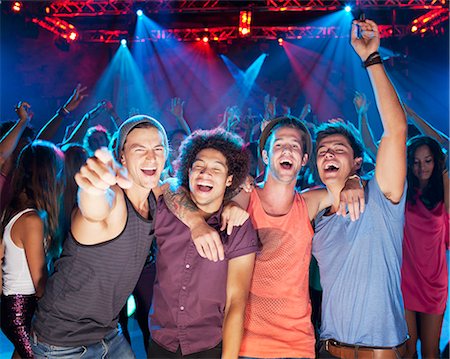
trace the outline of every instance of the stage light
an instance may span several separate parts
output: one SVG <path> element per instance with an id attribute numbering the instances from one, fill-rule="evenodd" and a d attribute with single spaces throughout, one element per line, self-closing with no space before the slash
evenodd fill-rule
<path id="1" fill-rule="evenodd" d="M 344 9 L 347 13 L 351 12 L 352 8 L 350 7 L 352 6 L 346 5 Z"/>
<path id="2" fill-rule="evenodd" d="M 143 15 L 143 11 L 140 9 L 139 8 L 136 12 L 137 16 L 142 16 Z"/>
<path id="3" fill-rule="evenodd" d="M 281 37 L 277 39 L 279 45 L 282 46 L 283 46 L 284 41 L 283 38 L 282 39 Z"/>
<path id="4" fill-rule="evenodd" d="M 15 1 L 17 2 L 14 2 L 12 6 L 12 10 L 15 12 L 19 12 L 22 10 L 23 4 L 21 2 Z"/>
<path id="5" fill-rule="evenodd" d="M 71 32 L 68 37 L 71 41 L 73 41 L 77 39 L 78 35 L 76 32 Z"/>
<path id="6" fill-rule="evenodd" d="M 251 30 L 251 24 L 252 12 L 250 11 L 240 11 L 239 26 L 239 32 L 240 36 L 246 36 L 250 34 Z"/>
<path id="7" fill-rule="evenodd" d="M 206 35 L 202 37 L 202 41 L 205 43 L 208 43 L 209 41 L 209 37 Z"/>
<path id="8" fill-rule="evenodd" d="M 127 45 L 127 40 L 125 39 L 121 39 L 120 44 L 121 42 L 121 46 L 126 47 Z"/>
<path id="9" fill-rule="evenodd" d="M 413 33 L 417 31 L 418 29 L 418 27 L 414 25 L 414 26 L 411 27 L 411 32 L 413 32 Z"/>

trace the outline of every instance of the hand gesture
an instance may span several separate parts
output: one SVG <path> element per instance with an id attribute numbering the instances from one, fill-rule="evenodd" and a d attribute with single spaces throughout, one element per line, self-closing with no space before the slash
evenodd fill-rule
<path id="1" fill-rule="evenodd" d="M 224 206 L 221 216 L 221 221 L 222 225 L 220 229 L 222 232 L 226 227 L 227 231 L 227 235 L 231 235 L 233 227 L 243 225 L 245 221 L 249 218 L 248 212 L 243 209 L 237 204 L 232 201 Z"/>
<path id="2" fill-rule="evenodd" d="M 361 179 L 357 176 L 352 177 L 354 178 L 349 178 L 346 183 L 340 194 L 340 201 L 339 208 L 336 215 L 346 216 L 346 207 L 350 215 L 352 222 L 360 218 L 360 214 L 364 212 L 365 206 L 364 187 L 362 186 Z"/>
<path id="3" fill-rule="evenodd" d="M 75 180 L 78 186 L 85 191 L 93 195 L 103 195 L 112 186 L 117 185 L 122 188 L 126 189 L 131 187 L 132 183 L 128 178 L 126 169 L 119 165 L 114 159 L 111 153 L 105 148 L 101 148 L 96 151 L 93 157 L 88 158 L 85 164 L 81 167 L 79 172 L 75 176 Z"/>
<path id="4" fill-rule="evenodd" d="M 224 114 L 224 121 L 226 124 L 226 129 L 229 131 L 233 131 L 234 127 L 240 122 L 240 113 L 239 108 L 235 105 L 236 106 L 228 107 L 226 108 Z"/>
<path id="5" fill-rule="evenodd" d="M 223 245 L 219 236 L 218 232 L 211 227 L 203 220 L 191 229 L 191 236 L 194 244 L 199 254 L 202 258 L 206 258 L 212 261 L 217 262 L 217 260 L 224 260 L 224 252 Z"/>
<path id="6" fill-rule="evenodd" d="M 170 107 L 170 111 L 172 115 L 173 115 L 177 118 L 183 118 L 183 110 L 184 104 L 185 102 L 181 99 L 177 97 L 175 97 L 171 99 Z"/>
<path id="7" fill-rule="evenodd" d="M 33 114 L 30 109 L 31 108 L 30 104 L 24 101 L 21 101 L 16 105 L 15 110 L 19 118 L 19 121 L 27 121 L 27 122 L 32 119 Z"/>
<path id="8" fill-rule="evenodd" d="M 360 93 L 357 91 L 355 91 L 355 95 L 354 96 L 353 101 L 357 114 L 359 114 L 359 115 L 367 113 L 368 109 L 368 105 L 366 97 L 364 93 Z"/>
<path id="9" fill-rule="evenodd" d="M 351 37 L 351 44 L 358 55 L 363 62 L 367 59 L 369 55 L 379 50 L 380 42 L 380 36 L 377 24 L 371 20 L 366 19 L 365 21 L 353 20 L 352 24 Z M 358 37 L 358 30 L 359 28 L 360 37 Z"/>
<path id="10" fill-rule="evenodd" d="M 81 84 L 78 84 L 74 90 L 73 94 L 72 94 L 63 107 L 67 109 L 67 111 L 71 112 L 75 110 L 79 105 L 84 98 L 88 96 L 83 92 L 86 91 L 87 87 L 81 87 Z"/>

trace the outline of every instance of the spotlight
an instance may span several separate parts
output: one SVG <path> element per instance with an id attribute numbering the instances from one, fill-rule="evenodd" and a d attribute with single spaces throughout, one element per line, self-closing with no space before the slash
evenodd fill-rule
<path id="1" fill-rule="evenodd" d="M 68 37 L 71 41 L 73 41 L 77 39 L 78 35 L 77 33 L 73 31 L 73 32 L 70 33 Z"/>
<path id="2" fill-rule="evenodd" d="M 202 37 L 202 41 L 205 43 L 208 43 L 209 41 L 209 37 L 206 35 Z"/>
<path id="3" fill-rule="evenodd" d="M 418 29 L 419 28 L 415 25 L 411 27 L 411 32 L 413 32 L 413 33 L 417 31 Z"/>
<path id="4" fill-rule="evenodd" d="M 279 37 L 277 40 L 279 45 L 282 46 L 283 46 L 284 41 L 283 38 Z"/>
<path id="5" fill-rule="evenodd" d="M 143 15 L 143 11 L 140 9 L 139 8 L 136 12 L 137 16 L 142 16 Z"/>
<path id="6" fill-rule="evenodd" d="M 126 47 L 127 45 L 127 40 L 125 39 L 121 39 L 120 44 L 121 42 L 121 46 Z"/>
<path id="7" fill-rule="evenodd" d="M 15 2 L 14 2 L 12 6 L 12 10 L 15 12 L 20 12 L 22 10 L 23 4 L 21 2 L 17 1 Z"/>
<path id="8" fill-rule="evenodd" d="M 246 36 L 250 34 L 251 28 L 251 24 L 252 12 L 250 11 L 240 11 L 240 13 L 239 28 L 238 28 L 240 36 Z"/>
<path id="9" fill-rule="evenodd" d="M 347 13 L 351 12 L 352 8 L 350 7 L 352 6 L 346 5 L 344 9 Z"/>

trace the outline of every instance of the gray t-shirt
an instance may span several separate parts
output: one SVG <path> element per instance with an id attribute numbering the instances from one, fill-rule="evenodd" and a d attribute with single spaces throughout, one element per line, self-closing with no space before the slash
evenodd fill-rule
<path id="1" fill-rule="evenodd" d="M 117 327 L 119 312 L 134 289 L 142 270 L 152 242 L 154 238 L 153 219 L 156 207 L 156 201 L 152 192 L 149 197 L 150 214 L 148 219 L 142 217 L 134 208 L 125 195 L 127 210 L 127 223 L 122 233 L 115 238 L 103 243 L 89 246 L 80 244 L 73 238 L 72 234 L 66 239 L 61 257 L 55 264 L 55 272 L 48 280 L 45 291 L 44 296 L 39 300 L 33 323 L 33 329 L 40 340 L 48 344 L 59 346 L 74 346 L 89 345 L 101 341 L 106 335 Z"/>
<path id="2" fill-rule="evenodd" d="M 348 215 L 344 217 L 335 215 L 325 216 L 321 215 L 317 218 L 313 243 L 313 254 L 318 261 L 323 292 L 321 339 L 334 339 L 343 343 L 370 346 L 396 346 L 407 340 L 407 333 L 400 282 L 400 272 L 402 256 L 402 245 L 406 188 L 399 204 L 394 205 L 382 193 L 374 176 L 365 187 L 366 209 L 358 221 L 352 222 Z"/>

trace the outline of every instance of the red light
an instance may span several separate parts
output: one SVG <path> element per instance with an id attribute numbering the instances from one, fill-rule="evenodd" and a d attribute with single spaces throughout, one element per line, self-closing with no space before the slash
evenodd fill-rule
<path id="1" fill-rule="evenodd" d="M 71 32 L 69 35 L 69 39 L 73 41 L 77 39 L 76 38 L 78 37 L 78 34 L 75 32 Z"/>
<path id="2" fill-rule="evenodd" d="M 239 34 L 242 36 L 246 36 L 250 34 L 251 30 L 251 24 L 252 12 L 250 11 L 240 11 L 239 24 Z"/>
<path id="3" fill-rule="evenodd" d="M 14 2 L 12 6 L 12 10 L 15 12 L 20 12 L 22 9 L 22 3 L 20 2 Z"/>
<path id="4" fill-rule="evenodd" d="M 209 37 L 207 36 L 203 36 L 202 40 L 204 43 L 208 43 L 209 39 Z"/>

